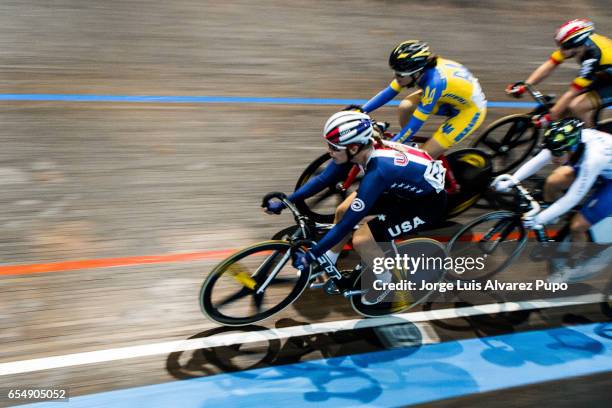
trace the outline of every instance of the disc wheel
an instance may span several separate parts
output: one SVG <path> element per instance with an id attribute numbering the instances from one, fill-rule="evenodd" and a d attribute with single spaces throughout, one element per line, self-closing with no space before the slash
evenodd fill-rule
<path id="1" fill-rule="evenodd" d="M 447 155 L 446 158 L 457 182 L 460 186 L 460 191 L 447 195 L 447 213 L 446 218 L 454 217 L 464 212 L 474 205 L 486 190 L 492 177 L 492 163 L 490 157 L 481 150 L 473 148 L 468 148 L 455 151 Z"/>

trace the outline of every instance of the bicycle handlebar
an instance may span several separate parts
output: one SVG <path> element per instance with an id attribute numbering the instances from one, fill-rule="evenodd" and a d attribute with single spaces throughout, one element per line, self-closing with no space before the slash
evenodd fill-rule
<path id="1" fill-rule="evenodd" d="M 548 96 L 543 94 L 532 85 L 524 82 L 520 82 L 521 85 L 525 86 L 525 87 L 534 100 L 541 105 L 546 106 L 550 106 L 551 104 L 551 100 L 552 96 Z"/>
<path id="2" fill-rule="evenodd" d="M 517 189 L 518 193 L 526 200 L 528 201 L 530 206 L 531 210 L 525 213 L 524 212 L 524 216 L 533 216 L 540 212 L 541 208 L 540 204 L 532 197 L 530 193 L 521 183 L 517 178 L 512 175 L 508 174 L 504 174 L 499 176 L 495 179 L 495 182 L 504 181 L 511 181 L 514 185 L 513 187 Z"/>
<path id="3" fill-rule="evenodd" d="M 530 193 L 521 183 L 517 178 L 512 175 L 508 174 L 504 174 L 497 177 L 494 181 L 511 181 L 521 197 L 528 201 L 531 210 L 523 213 L 523 217 L 530 217 L 535 215 L 540 212 L 541 208 L 540 204 L 532 197 Z M 545 229 L 542 227 L 537 228 L 532 228 L 536 235 L 538 241 L 542 242 L 546 242 L 550 241 Z"/>

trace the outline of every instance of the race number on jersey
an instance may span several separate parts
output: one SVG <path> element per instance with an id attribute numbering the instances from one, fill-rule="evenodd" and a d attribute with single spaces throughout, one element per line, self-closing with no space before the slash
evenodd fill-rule
<path id="1" fill-rule="evenodd" d="M 424 173 L 424 178 L 436 191 L 438 193 L 444 189 L 445 177 L 446 170 L 440 160 L 436 160 L 429 163 Z"/>

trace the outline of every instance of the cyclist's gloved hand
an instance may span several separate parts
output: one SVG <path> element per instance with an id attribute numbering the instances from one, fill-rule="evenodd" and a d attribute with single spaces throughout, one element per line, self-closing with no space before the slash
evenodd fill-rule
<path id="1" fill-rule="evenodd" d="M 312 262 L 316 259 L 310 251 L 304 252 L 296 252 L 293 257 L 293 265 L 297 270 L 303 271 L 307 269 Z"/>
<path id="2" fill-rule="evenodd" d="M 523 215 L 522 219 L 523 225 L 525 228 L 532 229 L 541 229 L 542 225 L 537 221 L 537 215 Z"/>
<path id="3" fill-rule="evenodd" d="M 350 104 L 343 109 L 343 111 L 356 111 L 364 113 L 364 112 L 361 105 L 354 104 Z"/>
<path id="4" fill-rule="evenodd" d="M 266 203 L 265 207 L 265 212 L 269 214 L 280 214 L 285 207 L 286 209 L 286 205 L 282 202 L 280 201 L 276 201 L 270 200 Z"/>
<path id="5" fill-rule="evenodd" d="M 497 178 L 493 180 L 490 187 L 494 190 L 498 192 L 506 193 L 507 192 L 514 186 L 514 182 L 511 180 L 506 180 L 508 179 L 503 180 L 499 175 Z"/>
<path id="6" fill-rule="evenodd" d="M 493 182 L 491 186 L 493 190 L 497 192 L 506 193 L 510 191 L 510 189 L 515 185 L 509 180 L 502 180 L 504 181 Z"/>
<path id="7" fill-rule="evenodd" d="M 520 98 L 525 93 L 527 89 L 524 82 L 516 82 L 516 83 L 508 85 L 505 90 L 507 94 L 516 98 Z"/>
<path id="8" fill-rule="evenodd" d="M 552 121 L 551 115 L 548 113 L 546 114 L 540 115 L 536 115 L 532 117 L 532 122 L 536 128 L 546 128 Z"/>

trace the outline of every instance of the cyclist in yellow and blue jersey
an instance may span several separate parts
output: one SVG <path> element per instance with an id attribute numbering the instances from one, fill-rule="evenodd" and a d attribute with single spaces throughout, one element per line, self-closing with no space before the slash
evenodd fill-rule
<path id="1" fill-rule="evenodd" d="M 480 126 L 486 115 L 486 99 L 476 78 L 462 64 L 433 55 L 427 43 L 416 40 L 410 40 L 400 43 L 392 52 L 389 59 L 389 65 L 394 71 L 395 77 L 388 87 L 369 100 L 361 109 L 367 113 L 372 112 L 390 101 L 404 88 L 411 88 L 415 86 L 420 89 L 405 98 L 400 104 L 399 111 L 400 131 L 393 140 L 403 143 L 407 142 L 413 137 L 432 114 L 448 117 L 434 134 L 422 147 L 431 157 L 436 158 L 453 145 L 465 139 Z"/>
<path id="2" fill-rule="evenodd" d="M 557 101 L 547 114 L 534 117 L 533 121 L 536 126 L 545 127 L 552 121 L 558 120 L 568 114 L 579 117 L 587 127 L 592 127 L 593 113 L 600 105 L 612 103 L 612 39 L 594 33 L 595 29 L 593 22 L 587 19 L 575 19 L 567 22 L 557 29 L 555 36 L 555 41 L 559 48 L 551 54 L 549 59 L 537 68 L 528 78 L 525 82 L 518 82 L 507 87 L 505 92 L 515 97 L 519 97 L 526 92 L 526 84 L 535 85 L 550 75 L 561 63 L 570 58 L 575 58 L 580 65 L 580 70 L 578 75 L 573 81 L 570 87 Z"/>

